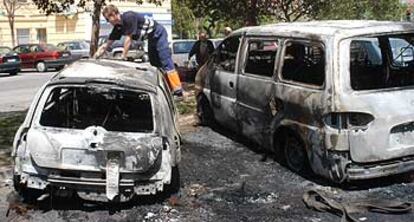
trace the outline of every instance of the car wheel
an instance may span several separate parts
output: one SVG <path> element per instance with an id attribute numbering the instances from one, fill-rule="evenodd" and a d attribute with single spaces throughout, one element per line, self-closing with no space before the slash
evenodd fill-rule
<path id="1" fill-rule="evenodd" d="M 202 125 L 207 125 L 211 127 L 213 127 L 215 124 L 215 120 L 213 111 L 210 105 L 208 100 L 204 94 L 200 93 L 197 97 L 197 114 L 199 118 L 201 126 Z"/>
<path id="2" fill-rule="evenodd" d="M 177 166 L 173 167 L 172 168 L 171 176 L 171 180 L 170 184 L 165 185 L 165 193 L 168 195 L 172 195 L 176 194 L 180 191 L 180 187 L 181 183 L 180 178 L 179 167 Z"/>
<path id="3" fill-rule="evenodd" d="M 286 132 L 284 140 L 283 151 L 285 164 L 293 171 L 296 173 L 301 173 L 305 172 L 308 168 L 308 160 L 306 151 L 302 142 L 300 138 L 293 133 L 291 132 Z"/>
<path id="4" fill-rule="evenodd" d="M 18 74 L 18 70 L 14 70 L 8 73 L 11 75 L 17 75 Z"/>
<path id="5" fill-rule="evenodd" d="M 65 66 L 58 66 L 60 67 L 56 67 L 56 71 L 58 71 L 62 70 Z"/>
<path id="6" fill-rule="evenodd" d="M 22 197 L 24 202 L 28 203 L 32 203 L 36 202 L 37 198 L 38 198 L 43 194 L 43 190 L 39 190 L 28 188 L 23 184 L 20 183 L 21 181 L 20 175 L 17 175 L 13 174 L 13 187 L 16 192 Z"/>
<path id="7" fill-rule="evenodd" d="M 46 64 L 43 62 L 38 62 L 36 65 L 36 70 L 39 72 L 46 72 L 47 70 Z"/>
<path id="8" fill-rule="evenodd" d="M 21 193 L 23 189 L 22 190 L 22 185 L 20 183 L 20 175 L 17 175 L 13 174 L 13 187 L 14 189 L 17 193 L 21 194 Z"/>
<path id="9" fill-rule="evenodd" d="M 122 59 L 122 53 L 115 53 L 113 57 L 116 59 Z"/>

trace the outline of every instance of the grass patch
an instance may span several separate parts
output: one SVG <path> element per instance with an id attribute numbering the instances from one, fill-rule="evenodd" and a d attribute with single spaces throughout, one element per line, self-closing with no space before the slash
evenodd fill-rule
<path id="1" fill-rule="evenodd" d="M 0 113 L 0 150 L 9 149 L 9 151 L 12 146 L 14 136 L 19 127 L 24 120 L 26 113 L 27 112 L 14 112 L 10 113 Z"/>
<path id="2" fill-rule="evenodd" d="M 177 110 L 180 115 L 192 114 L 196 112 L 196 105 L 197 107 L 196 101 L 194 96 L 190 96 L 185 99 L 186 100 L 176 102 L 176 104 Z"/>

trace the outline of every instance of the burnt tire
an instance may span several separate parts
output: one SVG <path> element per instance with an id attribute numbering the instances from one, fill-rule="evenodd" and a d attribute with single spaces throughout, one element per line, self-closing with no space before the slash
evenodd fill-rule
<path id="1" fill-rule="evenodd" d="M 170 184 L 165 185 L 165 193 L 169 196 L 179 193 L 181 184 L 181 180 L 180 176 L 179 167 L 177 166 L 173 167 L 172 168 L 171 177 L 171 181 Z"/>
<path id="2" fill-rule="evenodd" d="M 16 192 L 22 197 L 24 202 L 28 203 L 32 203 L 36 202 L 37 198 L 39 198 L 43 193 L 43 191 L 29 188 L 27 188 L 25 184 L 21 184 L 21 180 L 20 175 L 17 175 L 13 174 L 13 187 Z"/>
<path id="3" fill-rule="evenodd" d="M 200 121 L 200 124 L 212 127 L 215 126 L 215 122 L 214 113 L 211 107 L 207 98 L 204 94 L 199 94 L 197 97 L 197 115 Z"/>
<path id="4" fill-rule="evenodd" d="M 300 138 L 300 137 L 293 133 L 288 131 L 289 132 L 285 132 L 284 137 L 284 141 L 282 146 L 283 152 L 283 156 L 284 164 L 290 169 L 294 172 L 299 174 L 308 172 L 309 170 L 309 166 L 308 159 L 304 144 Z"/>

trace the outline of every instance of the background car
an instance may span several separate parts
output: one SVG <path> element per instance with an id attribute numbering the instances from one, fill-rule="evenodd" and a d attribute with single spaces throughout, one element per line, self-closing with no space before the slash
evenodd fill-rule
<path id="1" fill-rule="evenodd" d="M 71 52 L 72 58 L 74 60 L 76 60 L 84 58 L 89 58 L 90 56 L 90 45 L 87 41 L 83 40 L 78 40 L 76 41 L 72 41 L 62 42 L 57 45 L 57 47 L 63 50 L 66 50 Z"/>
<path id="2" fill-rule="evenodd" d="M 128 52 L 127 58 L 132 61 L 135 60 L 139 60 L 143 62 L 147 62 L 149 60 L 145 48 L 145 42 L 141 41 L 136 41 L 135 39 L 132 43 Z M 124 51 L 124 44 L 125 38 L 123 35 L 120 40 L 118 40 L 114 41 L 109 52 L 109 57 L 112 58 L 121 59 L 123 51 Z M 107 36 L 100 36 L 99 38 L 98 45 L 100 46 L 108 41 L 109 36 L 105 35 Z"/>
<path id="3" fill-rule="evenodd" d="M 18 54 L 13 51 L 8 47 L 0 47 L 0 72 L 3 72 L 8 73 L 11 75 L 16 75 L 20 70 L 20 59 L 18 55 Z"/>
<path id="4" fill-rule="evenodd" d="M 210 39 L 213 43 L 215 48 L 217 48 L 219 44 L 224 40 L 220 38 L 218 39 Z"/>
<path id="5" fill-rule="evenodd" d="M 69 64 L 73 61 L 71 55 L 70 51 L 63 51 L 51 44 L 23 44 L 25 45 L 20 45 L 14 48 L 14 51 L 18 53 L 21 61 L 21 68 L 35 68 L 39 72 L 45 72 L 50 68 L 54 68 L 57 70 L 63 69 L 65 65 Z"/>
<path id="6" fill-rule="evenodd" d="M 194 80 L 197 65 L 194 56 L 190 61 L 188 58 L 190 52 L 196 40 L 190 39 L 180 39 L 176 40 L 173 40 L 170 45 L 170 48 L 174 64 L 179 74 L 182 81 L 190 81 Z"/>

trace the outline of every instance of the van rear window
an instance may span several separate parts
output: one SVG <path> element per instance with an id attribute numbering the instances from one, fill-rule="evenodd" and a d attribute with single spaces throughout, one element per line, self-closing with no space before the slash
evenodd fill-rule
<path id="1" fill-rule="evenodd" d="M 414 85 L 414 34 L 406 34 L 402 35 L 391 35 L 356 39 L 351 42 L 350 55 L 350 69 L 351 87 L 355 90 L 360 90 L 381 89 L 385 88 L 410 86 Z"/>
<path id="2" fill-rule="evenodd" d="M 126 132 L 152 132 L 154 127 L 153 120 L 153 114 L 151 102 L 151 97 L 146 93 L 136 92 L 117 89 L 113 89 L 100 86 L 95 86 L 91 87 L 58 87 L 53 89 L 50 93 L 41 115 L 40 122 L 42 126 L 77 129 L 84 129 L 90 126 L 101 126 L 109 131 Z"/>

